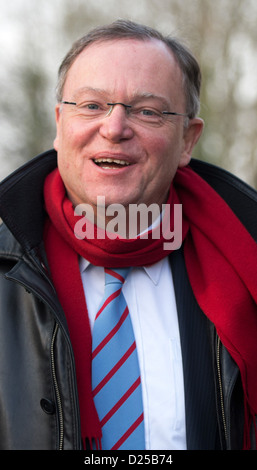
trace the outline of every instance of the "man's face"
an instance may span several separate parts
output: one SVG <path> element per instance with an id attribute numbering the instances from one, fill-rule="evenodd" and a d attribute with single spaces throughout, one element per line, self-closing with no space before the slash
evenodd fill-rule
<path id="1" fill-rule="evenodd" d="M 202 122 L 198 119 L 191 120 L 188 129 L 184 127 L 184 116 L 175 116 L 159 127 L 150 126 L 129 120 L 124 106 L 116 105 L 110 115 L 91 121 L 83 118 L 73 105 L 58 104 L 56 108 L 57 133 L 54 144 L 58 154 L 58 167 L 70 198 L 74 205 L 82 203 L 96 205 L 98 196 L 104 196 L 106 205 L 117 203 L 125 205 L 144 203 L 148 205 L 155 203 L 160 205 L 165 202 L 170 185 L 177 168 L 188 164 L 193 146 L 201 134 Z M 100 99 L 108 103 L 123 103 L 128 105 L 139 103 L 147 107 L 156 107 L 166 111 L 185 113 L 185 100 L 182 85 L 182 74 L 171 52 L 160 40 L 141 41 L 128 39 L 96 43 L 89 46 L 78 56 L 68 72 L 63 92 L 63 100 L 80 103 L 84 101 L 95 101 Z M 119 165 L 110 162 L 114 160 L 127 163 Z M 101 160 L 111 159 L 108 163 Z"/>

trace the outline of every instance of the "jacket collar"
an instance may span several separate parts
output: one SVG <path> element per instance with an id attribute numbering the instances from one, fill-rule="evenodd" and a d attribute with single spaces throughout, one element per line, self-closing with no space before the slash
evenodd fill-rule
<path id="1" fill-rule="evenodd" d="M 57 154 L 53 149 L 39 155 L 18 169 L 4 180 L 0 185 L 0 216 L 14 237 L 19 243 L 23 251 L 29 252 L 41 244 L 45 215 L 43 197 L 43 191 L 44 181 L 46 177 L 57 165 Z M 14 248 L 14 239 L 11 237 L 8 243 L 12 243 Z"/>
<path id="2" fill-rule="evenodd" d="M 196 159 L 192 159 L 190 163 L 191 168 L 205 180 L 226 202 L 255 240 L 257 241 L 257 220 L 256 216 L 257 204 L 257 191 L 246 183 L 226 170 L 215 165 Z"/>

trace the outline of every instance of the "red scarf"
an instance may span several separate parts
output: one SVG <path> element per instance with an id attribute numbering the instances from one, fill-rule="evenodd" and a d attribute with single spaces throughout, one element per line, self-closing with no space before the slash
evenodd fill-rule
<path id="1" fill-rule="evenodd" d="M 170 220 L 173 224 L 173 204 L 181 203 L 183 208 L 183 233 L 185 261 L 190 282 L 198 304 L 209 319 L 214 323 L 221 341 L 228 350 L 240 369 L 245 399 L 245 430 L 244 449 L 250 448 L 249 430 L 250 421 L 257 412 L 257 290 L 256 276 L 257 256 L 257 244 L 226 203 L 204 180 L 188 167 L 177 172 L 167 203 L 170 204 L 172 214 Z M 75 357 L 83 440 L 87 439 L 101 441 L 101 430 L 91 394 L 91 335 L 85 298 L 79 269 L 78 256 L 82 256 L 93 264 L 107 267 L 140 266 L 152 264 L 167 256 L 170 252 L 163 249 L 165 240 L 162 235 L 158 240 L 150 236 L 146 239 L 138 238 L 132 240 L 120 239 L 86 239 L 80 240 L 74 236 L 74 227 L 78 220 L 71 203 L 67 197 L 58 169 L 56 169 L 46 177 L 44 192 L 46 208 L 49 217 L 45 232 L 45 243 L 51 273 L 58 296 L 66 315 Z"/>

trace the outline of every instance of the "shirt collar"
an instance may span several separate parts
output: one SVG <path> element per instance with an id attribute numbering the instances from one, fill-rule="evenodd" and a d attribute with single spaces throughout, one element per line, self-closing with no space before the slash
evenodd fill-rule
<path id="1" fill-rule="evenodd" d="M 134 268 L 137 269 L 143 269 L 148 276 L 155 285 L 158 285 L 164 260 L 162 260 L 158 262 L 153 264 L 153 265 Z M 86 259 L 81 257 L 80 260 L 80 272 L 84 271 L 89 267 L 91 263 L 87 260 Z"/>
<path id="2" fill-rule="evenodd" d="M 159 285 L 158 284 L 160 277 L 163 264 L 163 260 L 160 261 L 150 266 L 144 266 L 141 268 L 136 268 L 139 269 L 143 269 L 155 285 Z M 80 272 L 84 271 L 88 268 L 91 263 L 87 260 L 81 257 L 80 260 Z M 152 226 L 145 230 L 145 232 L 155 228 L 161 221 L 163 216 L 162 212 L 153 223 Z M 142 231 L 141 235 L 144 233 Z"/>

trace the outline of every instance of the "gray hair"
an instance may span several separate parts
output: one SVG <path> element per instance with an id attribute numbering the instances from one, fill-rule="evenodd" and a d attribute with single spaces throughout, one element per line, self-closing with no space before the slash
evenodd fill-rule
<path id="1" fill-rule="evenodd" d="M 75 60 L 82 51 L 91 44 L 95 42 L 102 42 L 117 39 L 133 39 L 144 40 L 157 39 L 165 43 L 172 52 L 182 72 L 186 103 L 186 113 L 191 120 L 199 113 L 200 103 L 201 72 L 197 61 L 191 52 L 177 39 L 173 37 L 163 35 L 158 31 L 150 27 L 132 22 L 127 20 L 118 20 L 110 24 L 95 28 L 75 42 L 61 63 L 58 74 L 58 81 L 56 91 L 56 96 L 59 103 L 62 99 L 63 89 L 69 69 Z"/>

